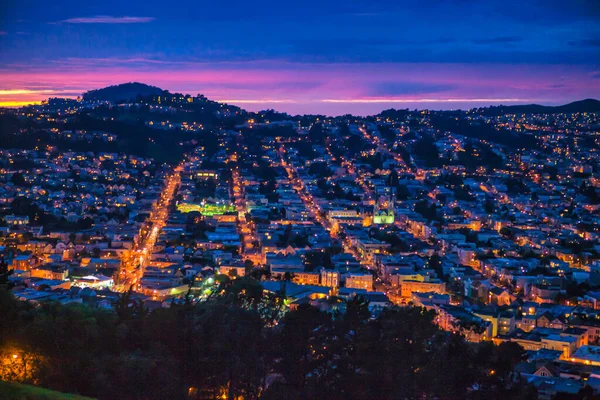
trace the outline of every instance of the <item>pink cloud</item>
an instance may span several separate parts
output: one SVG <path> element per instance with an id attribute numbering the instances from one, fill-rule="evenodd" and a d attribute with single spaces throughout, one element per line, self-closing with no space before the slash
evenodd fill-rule
<path id="1" fill-rule="evenodd" d="M 122 24 L 143 23 L 153 22 L 156 19 L 152 17 L 135 17 L 125 16 L 121 17 L 107 16 L 98 15 L 100 16 L 88 17 L 83 17 L 66 19 L 58 22 L 58 23 L 81 24 Z"/>
<path id="2" fill-rule="evenodd" d="M 600 80 L 593 78 L 594 70 L 584 66 L 539 65 L 409 64 L 316 64 L 269 61 L 213 63 L 209 62 L 156 60 L 150 57 L 141 56 L 122 59 L 103 58 L 97 59 L 65 59 L 60 64 L 42 69 L 18 70 L 0 70 L 0 89 L 23 89 L 53 91 L 40 93 L 23 93 L 12 98 L 40 100 L 50 96 L 61 96 L 130 81 L 139 81 L 173 91 L 196 94 L 201 93 L 212 99 L 230 102 L 252 110 L 272 108 L 293 113 L 309 112 L 314 113 L 341 114 L 349 112 L 360 114 L 375 113 L 385 108 L 461 108 L 502 103 L 529 102 L 555 104 L 596 96 L 600 91 Z M 423 84 L 423 90 L 412 92 L 408 89 L 403 93 L 386 90 L 386 85 L 413 88 Z M 436 86 L 448 88 L 443 91 L 435 91 Z M 6 97 L 0 93 L 0 101 Z"/>

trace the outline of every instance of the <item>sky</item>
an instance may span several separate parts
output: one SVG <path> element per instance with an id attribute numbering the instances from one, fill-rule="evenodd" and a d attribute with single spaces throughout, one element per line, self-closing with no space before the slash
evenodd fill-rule
<path id="1" fill-rule="evenodd" d="M 600 0 L 431 0 L 427 1 L 379 0 L 341 0 L 169 1 L 137 0 L 69 1 L 3 0 L 0 5 L 0 105 L 17 105 L 53 97 L 75 97 L 87 90 L 136 80 L 176 92 L 205 95 L 211 99 L 235 104 L 250 110 L 272 109 L 293 113 L 345 114 L 370 115 L 387 108 L 452 109 L 491 105 L 524 103 L 557 104 L 600 96 Z"/>

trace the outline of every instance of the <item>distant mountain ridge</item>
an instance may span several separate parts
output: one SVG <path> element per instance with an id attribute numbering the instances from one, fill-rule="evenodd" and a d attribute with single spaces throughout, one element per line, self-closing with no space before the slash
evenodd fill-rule
<path id="1" fill-rule="evenodd" d="M 589 112 L 600 112 L 600 101 L 595 99 L 584 99 L 584 100 L 572 102 L 564 105 L 554 106 L 547 106 L 535 104 L 523 105 L 519 105 L 503 106 L 505 105 L 486 107 L 488 108 L 478 108 L 485 115 L 519 114 L 531 114 L 554 113 L 566 113 Z"/>
<path id="2" fill-rule="evenodd" d="M 130 82 L 122 84 L 110 86 L 104 88 L 88 91 L 83 94 L 83 100 L 94 101 L 107 101 L 114 102 L 135 100 L 139 96 L 143 97 L 165 93 L 166 91 L 160 88 L 153 86 L 137 82 Z"/>

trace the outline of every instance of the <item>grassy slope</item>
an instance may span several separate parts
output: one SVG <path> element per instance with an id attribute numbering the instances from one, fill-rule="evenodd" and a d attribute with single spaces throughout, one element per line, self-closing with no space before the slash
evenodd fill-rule
<path id="1" fill-rule="evenodd" d="M 62 393 L 34 386 L 24 385 L 13 383 L 4 382 L 0 381 L 0 399 L 33 400 L 92 400 L 91 398 L 75 395 Z"/>

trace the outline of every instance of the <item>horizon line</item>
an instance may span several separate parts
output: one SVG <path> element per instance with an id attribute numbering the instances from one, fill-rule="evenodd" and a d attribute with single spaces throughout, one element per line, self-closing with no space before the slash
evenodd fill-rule
<path id="1" fill-rule="evenodd" d="M 213 99 L 211 100 L 222 104 L 237 105 L 248 105 L 275 104 L 288 105 L 341 104 L 426 104 L 489 103 L 485 105 L 475 106 L 465 109 L 482 108 L 503 105 L 502 103 L 511 103 L 511 105 L 524 105 L 559 106 L 589 99 L 599 101 L 596 99 L 588 98 L 568 101 L 554 102 L 544 104 L 544 100 L 536 99 L 512 98 L 452 98 L 415 98 L 411 99 L 389 98 L 338 99 L 334 98 L 297 100 L 293 99 Z M 0 89 L 0 95 L 48 94 L 55 93 L 57 98 L 75 99 L 83 94 L 76 96 L 72 94 L 73 90 L 32 89 Z M 51 97 L 39 100 L 0 100 L 0 108 L 17 108 L 29 106 L 39 106 Z M 308 115 L 297 113 L 291 114 L 285 111 L 273 110 L 277 112 L 293 115 Z M 432 110 L 458 110 L 455 108 L 440 108 Z M 243 111 L 256 112 L 263 110 L 251 111 L 247 109 Z M 70 94 L 61 96 L 61 92 Z M 418 110 L 427 110 L 426 107 Z M 386 110 L 382 108 L 379 112 Z M 368 115 L 376 115 L 376 113 Z"/>

